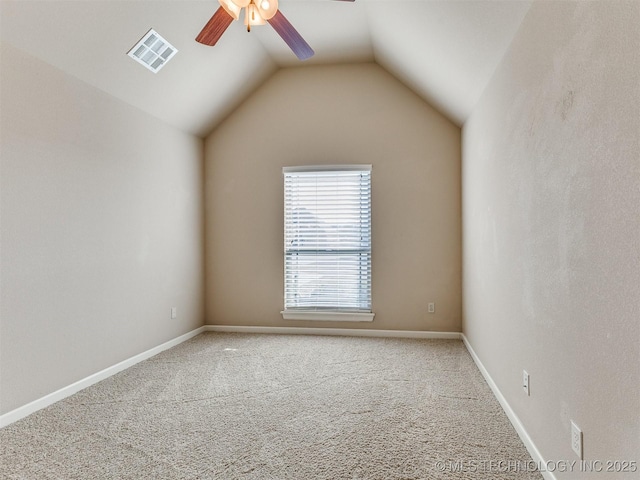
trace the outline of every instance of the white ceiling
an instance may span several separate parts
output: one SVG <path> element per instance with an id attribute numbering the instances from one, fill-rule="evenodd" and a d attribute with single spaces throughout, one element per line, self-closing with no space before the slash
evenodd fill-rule
<path id="1" fill-rule="evenodd" d="M 353 3 L 324 0 L 280 0 L 280 9 L 317 53 L 309 60 L 301 63 L 269 25 L 254 27 L 249 34 L 241 22 L 234 22 L 214 48 L 195 43 L 194 38 L 218 7 L 217 0 L 0 0 L 0 39 L 106 92 L 187 132 L 204 136 L 251 92 L 279 68 L 302 65 L 375 61 L 458 124 L 463 124 L 512 40 L 533 0 L 357 0 Z M 125 56 L 126 52 L 150 29 L 154 28 L 180 51 L 157 75 Z"/>

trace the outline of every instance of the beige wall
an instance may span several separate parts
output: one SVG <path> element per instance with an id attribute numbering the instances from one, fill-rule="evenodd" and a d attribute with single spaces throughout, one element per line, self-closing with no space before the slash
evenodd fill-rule
<path id="1" fill-rule="evenodd" d="M 640 2 L 535 2 L 512 45 L 463 130 L 464 333 L 546 460 L 577 459 L 570 447 L 570 418 L 584 430 L 584 455 L 586 460 L 640 461 L 640 69 Z M 523 368 L 531 374 L 531 397 L 527 397 L 520 388 Z M 586 478 L 579 472 L 572 474 L 557 473 L 558 478 Z M 609 478 L 626 478 L 630 475 L 600 474 Z"/>
<path id="2" fill-rule="evenodd" d="M 5 413 L 107 367 L 200 326 L 203 322 L 203 225 L 202 140 L 183 133 L 9 46 L 1 47 L 0 136 L 1 155 L 0 200 L 1 239 L 0 354 L 0 413 Z M 170 307 L 178 307 L 178 319 L 170 320 Z"/>
<path id="3" fill-rule="evenodd" d="M 460 330 L 461 309 L 460 130 L 374 63 L 345 66 L 315 66 L 280 70 L 207 138 L 205 145 L 206 213 L 206 315 L 208 324 L 331 327 L 452 331 Z M 315 164 L 352 164 L 372 164 L 373 311 L 377 314 L 373 323 L 294 322 L 282 320 L 280 313 L 283 307 L 283 166 Z M 436 314 L 427 314 L 428 301 L 436 301 Z"/>

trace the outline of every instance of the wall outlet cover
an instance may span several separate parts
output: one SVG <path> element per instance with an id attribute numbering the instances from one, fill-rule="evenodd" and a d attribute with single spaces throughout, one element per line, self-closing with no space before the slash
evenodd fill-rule
<path id="1" fill-rule="evenodd" d="M 529 375 L 527 371 L 523 370 L 522 388 L 525 392 L 527 396 L 530 396 Z"/>
<path id="2" fill-rule="evenodd" d="M 583 435 L 581 429 L 571 420 L 571 446 L 573 450 L 576 454 L 582 461 L 583 458 Z"/>

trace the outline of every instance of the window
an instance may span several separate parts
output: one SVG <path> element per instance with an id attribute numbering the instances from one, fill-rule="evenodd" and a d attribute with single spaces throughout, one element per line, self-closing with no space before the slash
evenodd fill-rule
<path id="1" fill-rule="evenodd" d="M 284 251 L 285 293 L 283 319 L 370 321 L 374 318 L 371 309 L 371 165 L 358 166 L 309 167 L 284 167 Z"/>

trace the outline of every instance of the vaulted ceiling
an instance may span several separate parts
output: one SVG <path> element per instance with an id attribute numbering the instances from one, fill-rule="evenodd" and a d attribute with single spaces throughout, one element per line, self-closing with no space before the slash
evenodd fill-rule
<path id="1" fill-rule="evenodd" d="M 219 6 L 216 0 L 0 0 L 0 39 L 122 100 L 187 132 L 204 137 L 248 95 L 279 68 L 332 63 L 376 62 L 459 125 L 463 124 L 511 42 L 531 4 L 531 0 L 357 0 L 352 3 L 327 0 L 280 0 L 280 9 L 317 53 L 304 63 L 299 61 L 269 25 L 255 27 L 248 34 L 242 22 L 234 22 L 214 48 L 195 43 L 194 38 Z M 150 28 L 154 28 L 180 51 L 162 70 L 154 74 L 125 55 L 128 51 Z"/>

